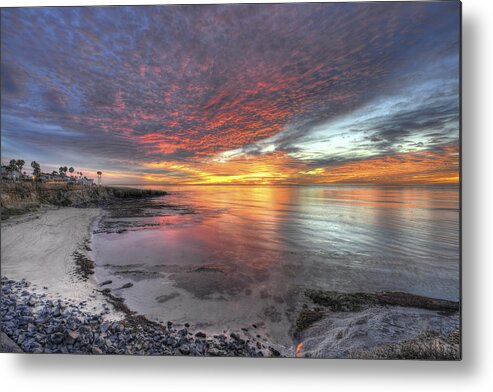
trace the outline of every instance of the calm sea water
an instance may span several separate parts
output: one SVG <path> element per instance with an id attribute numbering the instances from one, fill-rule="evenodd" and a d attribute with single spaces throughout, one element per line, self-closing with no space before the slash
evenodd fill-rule
<path id="1" fill-rule="evenodd" d="M 288 337 L 304 287 L 353 292 L 362 291 L 394 290 L 453 300 L 459 299 L 459 189 L 453 187 L 310 186 L 161 186 L 171 194 L 155 201 L 169 203 L 170 207 L 147 208 L 147 213 L 137 217 L 119 218 L 120 222 L 131 220 L 136 226 L 125 232 L 93 234 L 93 249 L 97 265 L 96 276 L 100 280 L 112 277 L 114 287 L 130 280 L 135 286 L 121 292 L 130 307 L 154 319 L 193 323 L 209 330 L 227 330 L 257 323 L 271 338 L 282 341 Z"/>

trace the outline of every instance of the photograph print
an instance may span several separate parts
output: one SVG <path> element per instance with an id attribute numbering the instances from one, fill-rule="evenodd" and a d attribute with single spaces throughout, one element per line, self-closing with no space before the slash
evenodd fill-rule
<path id="1" fill-rule="evenodd" d="M 461 5 L 459 1 L 373 2 L 53 7 L 1 8 L 1 351 L 11 353 L 164 356 L 461 360 L 461 166 Z"/>

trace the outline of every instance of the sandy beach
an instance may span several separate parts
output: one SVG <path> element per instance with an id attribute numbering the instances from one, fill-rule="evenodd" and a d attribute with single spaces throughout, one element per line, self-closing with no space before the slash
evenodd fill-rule
<path id="1" fill-rule="evenodd" d="M 87 309 L 100 310 L 105 302 L 104 297 L 95 290 L 95 283 L 92 277 L 86 280 L 78 276 L 73 254 L 77 252 L 88 253 L 82 244 L 90 238 L 90 226 L 101 212 L 100 208 L 54 208 L 42 210 L 18 217 L 2 224 L 1 235 L 2 275 L 14 280 L 26 279 L 35 287 L 44 292 L 51 298 L 69 298 L 77 301 L 87 301 Z"/>

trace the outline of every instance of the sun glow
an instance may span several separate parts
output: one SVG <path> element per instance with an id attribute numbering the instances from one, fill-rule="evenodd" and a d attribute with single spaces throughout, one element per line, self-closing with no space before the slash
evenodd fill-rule
<path id="1" fill-rule="evenodd" d="M 217 161 L 212 159 L 202 160 L 192 163 L 177 163 L 165 161 L 146 163 L 142 169 L 143 172 L 149 171 L 144 176 L 145 181 L 154 182 L 192 184 L 254 184 L 263 185 L 274 184 L 375 183 L 399 184 L 436 183 L 450 184 L 459 182 L 458 169 L 459 165 L 458 146 L 451 144 L 438 151 L 426 151 L 412 152 L 376 157 L 321 167 L 309 168 L 307 163 L 297 160 L 282 152 L 278 152 L 254 157 L 242 156 L 231 159 L 226 163 Z"/>

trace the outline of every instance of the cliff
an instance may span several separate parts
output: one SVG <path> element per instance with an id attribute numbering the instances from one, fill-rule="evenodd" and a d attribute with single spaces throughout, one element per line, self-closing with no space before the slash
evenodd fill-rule
<path id="1" fill-rule="evenodd" d="M 73 206 L 78 207 L 103 205 L 122 198 L 139 198 L 166 195 L 164 191 L 128 188 L 85 186 L 53 185 L 44 184 L 20 183 L 15 183 L 3 182 L 1 187 L 0 198 L 0 207 L 2 211 L 2 217 L 6 216 L 15 215 L 38 207 L 42 204 L 61 206 Z"/>

